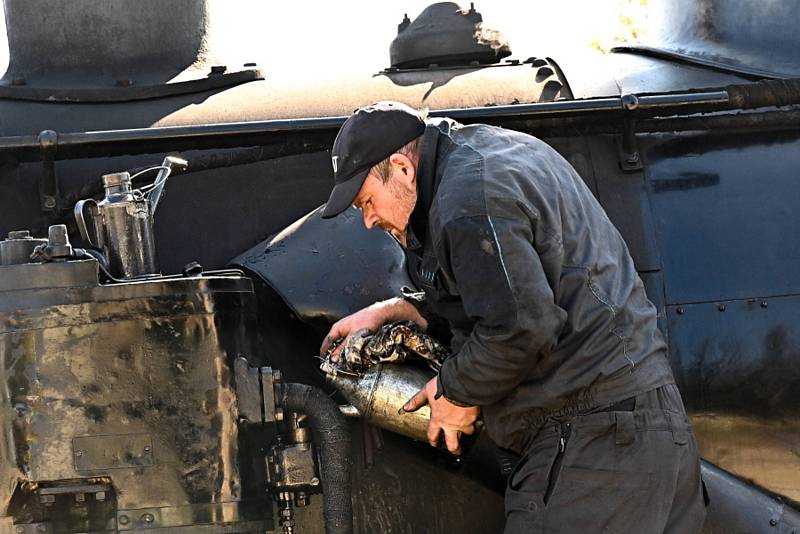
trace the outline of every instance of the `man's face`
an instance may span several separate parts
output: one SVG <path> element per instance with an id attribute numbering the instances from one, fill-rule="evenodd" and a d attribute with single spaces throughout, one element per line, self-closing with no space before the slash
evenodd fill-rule
<path id="1" fill-rule="evenodd" d="M 379 227 L 397 237 L 405 245 L 405 234 L 409 218 L 415 206 L 417 197 L 416 186 L 415 166 L 413 161 L 404 154 L 396 153 L 390 157 L 390 178 L 385 183 L 378 177 L 371 172 L 366 179 L 352 205 L 362 211 L 363 221 L 367 229 Z"/>

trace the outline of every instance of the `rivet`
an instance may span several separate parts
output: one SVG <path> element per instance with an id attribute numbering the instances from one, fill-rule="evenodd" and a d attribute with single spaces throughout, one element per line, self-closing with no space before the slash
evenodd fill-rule
<path id="1" fill-rule="evenodd" d="M 152 523 L 154 520 L 154 516 L 150 513 L 146 513 L 141 516 L 141 520 L 147 523 Z"/>
<path id="2" fill-rule="evenodd" d="M 681 315 L 684 314 L 684 308 L 680 307 L 679 306 L 676 310 L 677 314 Z"/>
<path id="3" fill-rule="evenodd" d="M 760 302 L 762 303 L 760 304 L 762 308 L 767 308 L 768 306 L 768 302 L 765 300 Z"/>
<path id="4" fill-rule="evenodd" d="M 719 304 L 717 308 L 718 308 L 719 311 L 725 311 L 726 307 L 725 304 Z"/>
<path id="5" fill-rule="evenodd" d="M 151 451 L 151 447 L 149 446 L 145 446 L 144 449 L 145 452 L 147 453 Z"/>
<path id="6" fill-rule="evenodd" d="M 127 525 L 130 521 L 129 517 L 126 515 L 122 515 L 118 517 L 118 522 L 123 525 Z"/>

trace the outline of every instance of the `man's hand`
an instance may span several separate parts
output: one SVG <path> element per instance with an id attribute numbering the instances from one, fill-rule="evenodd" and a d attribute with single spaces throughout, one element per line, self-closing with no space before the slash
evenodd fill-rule
<path id="1" fill-rule="evenodd" d="M 434 377 L 413 397 L 402 408 L 407 412 L 413 412 L 427 404 L 431 407 L 431 418 L 428 429 L 427 436 L 431 446 L 437 447 L 441 432 L 443 431 L 447 448 L 452 454 L 459 455 L 461 451 L 459 440 L 461 434 L 472 434 L 475 430 L 475 423 L 480 413 L 480 408 L 476 406 L 470 407 L 460 407 L 451 403 L 442 395 L 438 400 L 434 398 L 437 390 L 437 378 Z"/>
<path id="2" fill-rule="evenodd" d="M 335 340 L 349 336 L 363 330 L 374 332 L 384 324 L 388 322 L 406 320 L 411 320 L 417 323 L 423 329 L 427 328 L 427 322 L 411 304 L 400 298 L 393 298 L 373 304 L 334 323 L 323 341 L 320 351 L 320 356 L 324 357 Z M 344 345 L 342 343 L 332 355 L 332 360 L 337 363 Z"/>

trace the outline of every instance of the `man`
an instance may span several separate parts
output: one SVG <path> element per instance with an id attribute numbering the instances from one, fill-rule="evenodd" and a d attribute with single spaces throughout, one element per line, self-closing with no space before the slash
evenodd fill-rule
<path id="1" fill-rule="evenodd" d="M 334 324 L 320 350 L 325 353 L 332 340 L 394 320 L 412 319 L 424 327 L 430 317 L 445 318 L 452 332 L 452 353 L 437 376 L 403 407 L 409 412 L 429 403 L 432 414 L 427 439 L 436 446 L 442 433 L 448 450 L 458 455 L 460 434 L 471 433 L 481 410 L 488 432 L 498 445 L 523 456 L 509 479 L 506 495 L 506 532 L 696 532 L 705 517 L 696 444 L 666 357 L 666 344 L 656 326 L 656 310 L 647 298 L 624 241 L 574 169 L 551 147 L 529 135 L 484 125 L 463 126 L 451 120 L 428 121 L 416 111 L 400 103 L 385 102 L 357 110 L 342 126 L 332 149 L 335 185 L 322 217 L 333 217 L 352 205 L 361 210 L 365 226 L 390 232 L 405 246 L 412 278 L 424 292 L 424 303 L 401 297 L 374 304 Z"/>

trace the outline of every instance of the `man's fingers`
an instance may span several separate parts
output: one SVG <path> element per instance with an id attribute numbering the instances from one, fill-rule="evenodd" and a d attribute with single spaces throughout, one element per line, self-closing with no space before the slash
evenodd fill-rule
<path id="1" fill-rule="evenodd" d="M 471 425 L 464 426 L 459 429 L 459 432 L 464 434 L 471 435 L 475 433 L 475 425 L 473 424 L 469 424 Z"/>
<path id="2" fill-rule="evenodd" d="M 419 391 L 408 401 L 404 404 L 403 409 L 406 412 L 413 412 L 424 406 L 428 403 L 427 395 L 424 388 Z"/>
<path id="3" fill-rule="evenodd" d="M 442 430 L 439 426 L 433 423 L 430 423 L 427 430 L 427 436 L 429 443 L 432 447 L 438 447 L 439 437 Z"/>
<path id="4" fill-rule="evenodd" d="M 333 351 L 331 355 L 331 359 L 334 363 L 338 363 L 340 359 L 345 347 L 344 343 L 342 344 L 341 344 Z"/>
<path id="5" fill-rule="evenodd" d="M 448 451 L 457 456 L 461 452 L 459 442 L 460 432 L 455 430 L 444 430 L 445 437 L 445 441 Z"/>

